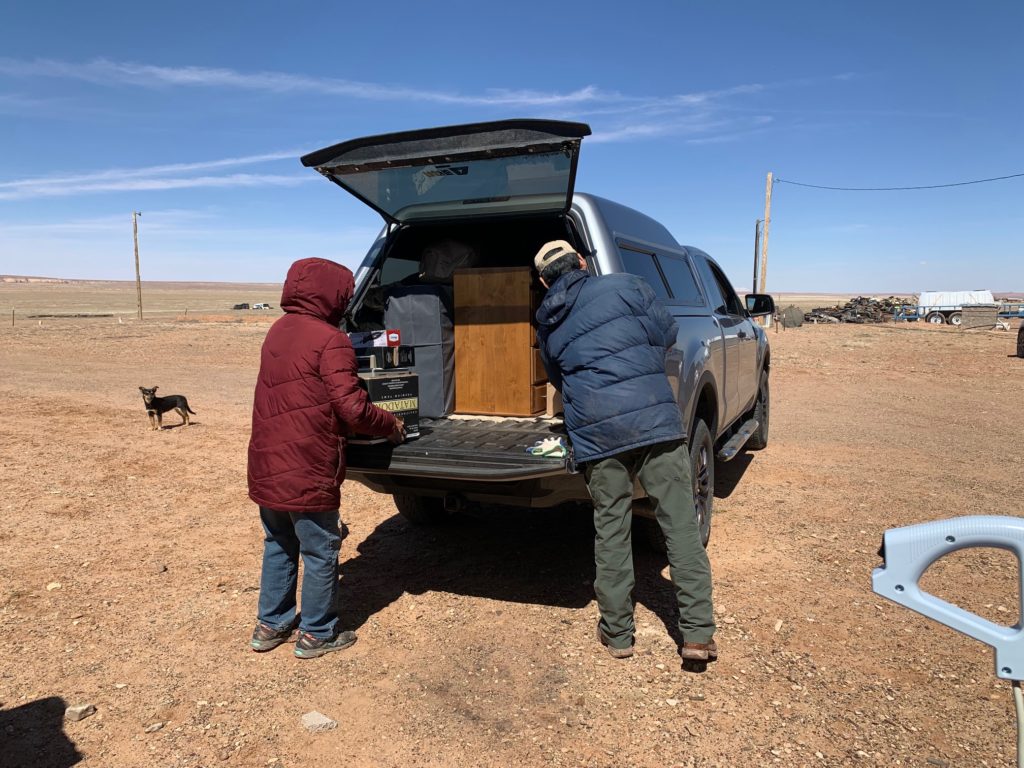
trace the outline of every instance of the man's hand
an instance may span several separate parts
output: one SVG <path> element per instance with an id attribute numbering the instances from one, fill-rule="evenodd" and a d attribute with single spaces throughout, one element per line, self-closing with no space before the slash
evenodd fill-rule
<path id="1" fill-rule="evenodd" d="M 406 436 L 406 432 L 404 422 L 401 418 L 396 416 L 395 418 L 396 424 L 394 431 L 387 437 L 390 443 L 397 445 L 403 443 Z"/>

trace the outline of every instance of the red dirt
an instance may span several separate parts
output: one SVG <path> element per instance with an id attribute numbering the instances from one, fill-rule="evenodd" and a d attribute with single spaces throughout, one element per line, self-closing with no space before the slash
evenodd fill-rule
<path id="1" fill-rule="evenodd" d="M 3 479 L 0 574 L 0 729 L 5 765 L 71 765 L 62 748 L 81 752 L 83 766 L 523 765 L 624 766 L 1012 765 L 1014 726 L 1009 684 L 994 677 L 991 650 L 874 596 L 869 585 L 882 532 L 889 527 L 967 513 L 1017 514 L 1024 477 L 1020 450 L 1024 361 L 1012 357 L 1014 333 L 968 334 L 946 329 L 825 326 L 771 333 L 773 403 L 770 447 L 720 466 L 712 542 L 721 660 L 702 676 L 682 673 L 668 632 L 674 603 L 660 557 L 637 551 L 638 656 L 614 661 L 593 641 L 592 531 L 585 514 L 491 509 L 432 530 L 412 528 L 397 516 L 391 500 L 351 483 L 343 489 L 343 516 L 353 531 L 343 548 L 343 623 L 361 636 L 354 649 L 313 661 L 295 660 L 288 645 L 265 655 L 249 652 L 262 543 L 255 509 L 245 496 L 245 454 L 252 389 L 265 324 L 73 321 L 5 328 L 0 336 L 0 475 Z M 929 588 L 1006 624 L 1017 614 L 1016 563 L 1004 553 L 975 551 L 939 562 L 926 578 Z M 137 387 L 155 385 L 164 393 L 184 393 L 198 414 L 193 427 L 150 432 Z M 22 717 L 50 697 L 97 706 L 97 714 L 75 723 Z M 313 708 L 339 721 L 337 730 L 309 735 L 298 720 Z"/>

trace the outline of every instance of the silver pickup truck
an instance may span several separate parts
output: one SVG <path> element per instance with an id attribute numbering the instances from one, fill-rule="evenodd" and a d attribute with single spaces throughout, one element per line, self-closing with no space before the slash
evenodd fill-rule
<path id="1" fill-rule="evenodd" d="M 601 197 L 573 192 L 580 146 L 591 129 L 585 124 L 544 120 L 510 120 L 382 135 L 344 142 L 306 155 L 301 160 L 380 213 L 386 224 L 356 274 L 356 289 L 346 317 L 349 331 L 383 326 L 382 305 L 392 285 L 415 285 L 422 269 L 421 254 L 436 242 L 472 243 L 476 267 L 528 265 L 540 244 L 556 238 L 573 242 L 594 275 L 627 272 L 644 277 L 679 323 L 678 340 L 666 358 L 666 371 L 677 397 L 690 449 L 697 515 L 705 544 L 710 534 L 715 460 L 731 460 L 742 448 L 761 449 L 768 443 L 770 352 L 766 334 L 752 318 L 773 313 L 772 297 L 753 293 L 741 301 L 721 268 L 703 250 L 681 245 L 663 225 L 639 212 Z M 571 458 L 533 456 L 525 450 L 539 438 L 564 432 L 559 417 L 479 418 L 449 413 L 420 417 L 420 436 L 399 446 L 348 445 L 348 475 L 374 490 L 393 495 L 399 512 L 417 524 L 438 521 L 467 502 L 538 507 L 589 501 L 587 489 Z M 636 513 L 646 516 L 642 488 L 637 487 Z"/>

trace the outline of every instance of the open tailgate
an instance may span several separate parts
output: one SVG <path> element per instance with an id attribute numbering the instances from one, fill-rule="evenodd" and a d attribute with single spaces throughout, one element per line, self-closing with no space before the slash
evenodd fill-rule
<path id="1" fill-rule="evenodd" d="M 567 212 L 571 203 L 581 139 L 592 132 L 587 124 L 560 121 L 519 119 L 454 126 L 381 135 L 345 142 L 302 156 L 303 166 L 312 167 L 379 212 L 388 222 L 399 223 L 515 213 Z"/>

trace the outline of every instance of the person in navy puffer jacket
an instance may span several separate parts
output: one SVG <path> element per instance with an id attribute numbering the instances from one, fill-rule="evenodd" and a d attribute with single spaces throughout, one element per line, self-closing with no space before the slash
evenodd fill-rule
<path id="1" fill-rule="evenodd" d="M 601 616 L 596 636 L 615 659 L 633 655 L 634 619 L 632 593 L 634 585 L 631 539 L 633 480 L 638 477 L 653 506 L 666 541 L 671 574 L 678 600 L 680 630 L 685 640 L 679 651 L 684 661 L 716 660 L 710 565 L 697 528 L 689 459 L 680 411 L 664 370 L 667 350 L 675 344 L 678 325 L 642 278 L 629 274 L 589 275 L 584 260 L 566 240 L 545 243 L 533 260 L 547 294 L 537 312 L 539 346 L 550 381 L 563 395 L 565 422 L 577 464 L 582 466 L 595 507 L 595 590 Z"/>

